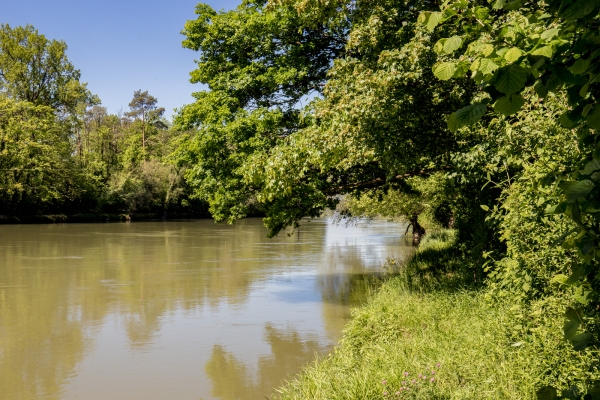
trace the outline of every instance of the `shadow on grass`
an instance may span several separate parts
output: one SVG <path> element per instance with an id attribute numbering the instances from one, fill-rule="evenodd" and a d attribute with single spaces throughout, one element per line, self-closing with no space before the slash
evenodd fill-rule
<path id="1" fill-rule="evenodd" d="M 450 230 L 440 230 L 431 233 L 425 237 L 414 255 L 406 262 L 399 262 L 394 259 L 388 259 L 385 266 L 389 276 L 397 277 L 403 280 L 409 290 L 422 292 L 441 291 L 453 291 L 479 288 L 483 280 L 477 276 L 476 270 L 457 244 L 455 232 Z"/>

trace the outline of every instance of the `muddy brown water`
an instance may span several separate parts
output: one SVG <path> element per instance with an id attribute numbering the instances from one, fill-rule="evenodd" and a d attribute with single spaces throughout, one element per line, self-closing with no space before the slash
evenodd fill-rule
<path id="1" fill-rule="evenodd" d="M 301 225 L 300 237 L 284 235 L 269 240 L 260 219 L 246 219 L 231 226 L 202 221 L 0 226 L 0 399 L 196 399 L 263 399 L 308 362 L 332 349 L 349 319 L 351 308 L 365 300 L 368 280 L 381 273 L 386 257 L 406 258 L 412 250 L 400 224 L 378 221 L 345 228 L 320 219 Z"/>

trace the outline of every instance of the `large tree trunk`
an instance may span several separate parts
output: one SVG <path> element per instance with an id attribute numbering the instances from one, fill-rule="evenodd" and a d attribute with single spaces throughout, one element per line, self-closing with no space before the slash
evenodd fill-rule
<path id="1" fill-rule="evenodd" d="M 409 225 L 407 228 L 407 233 L 408 231 L 408 227 L 412 226 L 413 246 L 418 246 L 422 238 L 425 234 L 426 232 L 424 228 L 419 224 L 418 219 L 418 215 L 416 214 L 409 219 Z"/>

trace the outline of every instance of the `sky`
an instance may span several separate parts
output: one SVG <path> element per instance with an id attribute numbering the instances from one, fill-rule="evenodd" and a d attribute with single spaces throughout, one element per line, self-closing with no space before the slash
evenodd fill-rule
<path id="1" fill-rule="evenodd" d="M 126 112 L 135 90 L 145 90 L 158 99 L 158 106 L 164 107 L 168 118 L 173 115 L 174 109 L 193 102 L 192 92 L 203 90 L 204 86 L 189 83 L 189 74 L 196 66 L 194 60 L 198 58 L 198 53 L 180 46 L 184 36 L 180 34 L 185 22 L 196 17 L 194 10 L 198 1 L 190 0 L 123 0 L 119 1 L 113 0 L 5 0 L 0 11 L 0 23 L 7 23 L 12 27 L 31 24 L 49 39 L 63 40 L 68 44 L 67 57 L 81 73 L 81 80 L 88 83 L 90 91 L 99 96 L 109 113 L 116 113 L 121 109 Z M 242 0 L 203 0 L 217 10 L 235 8 Z"/>

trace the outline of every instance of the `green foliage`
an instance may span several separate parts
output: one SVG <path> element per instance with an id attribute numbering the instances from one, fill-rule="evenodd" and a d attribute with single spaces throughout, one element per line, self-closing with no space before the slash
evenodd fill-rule
<path id="1" fill-rule="evenodd" d="M 24 101 L 15 101 L 11 99 L 0 99 L 0 212 L 10 214 L 21 212 L 26 208 L 36 206 L 43 210 L 77 195 L 69 186 L 73 184 L 73 177 L 70 173 L 73 165 L 70 155 L 71 147 L 65 124 L 56 120 L 53 110 L 49 107 Z"/>
<path id="2" fill-rule="evenodd" d="M 80 74 L 66 57 L 67 46 L 64 42 L 54 40 L 50 41 L 31 26 L 11 28 L 8 24 L 0 24 L 0 92 L 17 101 L 27 101 L 37 105 L 47 106 L 63 113 L 71 113 L 79 103 L 87 103 L 96 101 L 86 88 L 86 84 L 79 81 Z"/>
<path id="3" fill-rule="evenodd" d="M 180 133 L 169 129 L 169 123 L 162 118 L 165 109 L 157 107 L 157 99 L 142 91 L 135 92 L 128 115 L 135 120 L 107 114 L 106 109 L 97 104 L 101 101 L 87 91 L 86 84 L 79 81 L 80 74 L 67 59 L 65 42 L 47 39 L 30 26 L 13 28 L 7 25 L 0 25 L 0 214 L 13 215 L 27 215 L 47 213 L 132 212 L 190 211 L 189 190 L 183 179 L 184 168 L 176 166 L 171 156 Z"/>
<path id="4" fill-rule="evenodd" d="M 576 151 L 554 163 L 559 169 L 550 170 L 534 162 L 524 166 L 523 178 L 535 186 L 535 190 L 525 190 L 532 197 L 529 202 L 539 206 L 550 203 L 546 210 L 549 215 L 566 215 L 576 226 L 555 225 L 557 220 L 540 221 L 535 226 L 554 229 L 558 241 L 570 255 L 562 262 L 551 263 L 550 273 L 561 272 L 555 277 L 591 317 L 596 317 L 600 285 L 597 205 L 600 192 L 593 177 L 596 170 L 597 124 L 596 111 L 598 93 L 594 83 L 599 73 L 593 61 L 600 53 L 600 41 L 597 30 L 599 3 L 552 0 L 545 3 L 520 1 L 518 8 L 512 3 L 500 1 L 480 16 L 476 14 L 483 8 L 476 3 L 464 2 L 447 2 L 442 5 L 442 13 L 448 16 L 442 22 L 451 29 L 462 30 L 467 49 L 460 57 L 461 62 L 469 62 L 473 80 L 485 91 L 484 97 L 494 104 L 494 111 L 508 116 L 513 115 L 531 127 L 543 121 L 526 115 L 525 104 L 549 100 L 549 92 L 564 98 L 562 114 L 551 123 L 561 125 L 577 134 L 575 143 L 566 132 L 558 144 L 576 146 Z M 578 335 L 566 335 L 576 349 L 581 349 L 597 343 L 596 333 L 584 332 Z M 473 124 L 476 120 L 462 117 L 466 112 L 464 108 L 452 115 L 448 121 L 450 129 Z M 509 219 L 505 219 L 505 236 L 510 254 L 514 260 L 518 253 L 510 248 L 515 241 L 506 234 L 518 230 L 516 224 L 508 226 Z M 503 203 L 508 217 L 520 207 L 516 204 Z M 498 68 L 481 70 L 483 60 L 491 60 Z M 509 202 L 520 183 L 508 188 Z M 563 270 L 570 267 L 567 280 L 562 281 Z M 537 250 L 547 254 L 548 243 Z M 552 144 L 547 142 L 539 150 L 552 148 Z M 523 273 L 529 276 L 535 268 L 528 269 Z M 529 290 L 530 285 L 526 284 L 522 293 Z M 454 120 L 464 121 L 463 125 L 457 125 Z M 499 281 L 510 281 L 505 275 Z M 534 87 L 535 93 L 527 89 Z M 522 161 L 528 159 L 521 154 Z M 504 274 L 511 268 L 504 268 Z"/>
<path id="5" fill-rule="evenodd" d="M 425 177 L 448 168 L 451 151 L 457 148 L 456 139 L 444 127 L 446 113 L 464 104 L 463 98 L 475 88 L 469 82 L 441 84 L 434 79 L 430 69 L 436 61 L 430 35 L 414 26 L 419 10 L 435 6 L 428 2 L 414 1 L 407 3 L 382 1 L 380 5 L 354 7 L 343 2 L 321 5 L 308 12 L 307 2 L 283 2 L 266 6 L 261 3 L 245 2 L 236 10 L 218 13 L 203 5 L 197 6 L 198 19 L 187 23 L 185 46 L 200 51 L 199 68 L 192 73 L 192 81 L 207 83 L 211 91 L 196 94 L 197 101 L 181 109 L 175 121 L 179 128 L 197 127 L 198 131 L 181 152 L 181 165 L 192 165 L 185 175 L 196 197 L 208 201 L 217 220 L 235 221 L 257 208 L 266 214 L 265 222 L 273 234 L 307 216 L 317 216 L 326 208 L 335 206 L 341 194 L 357 195 L 378 187 L 400 191 L 405 179 L 415 176 Z M 308 107 L 302 107 L 297 101 L 316 92 L 318 96 Z M 309 21 L 305 14 L 313 12 L 321 19 Z M 455 39 L 448 48 L 459 45 Z"/>

